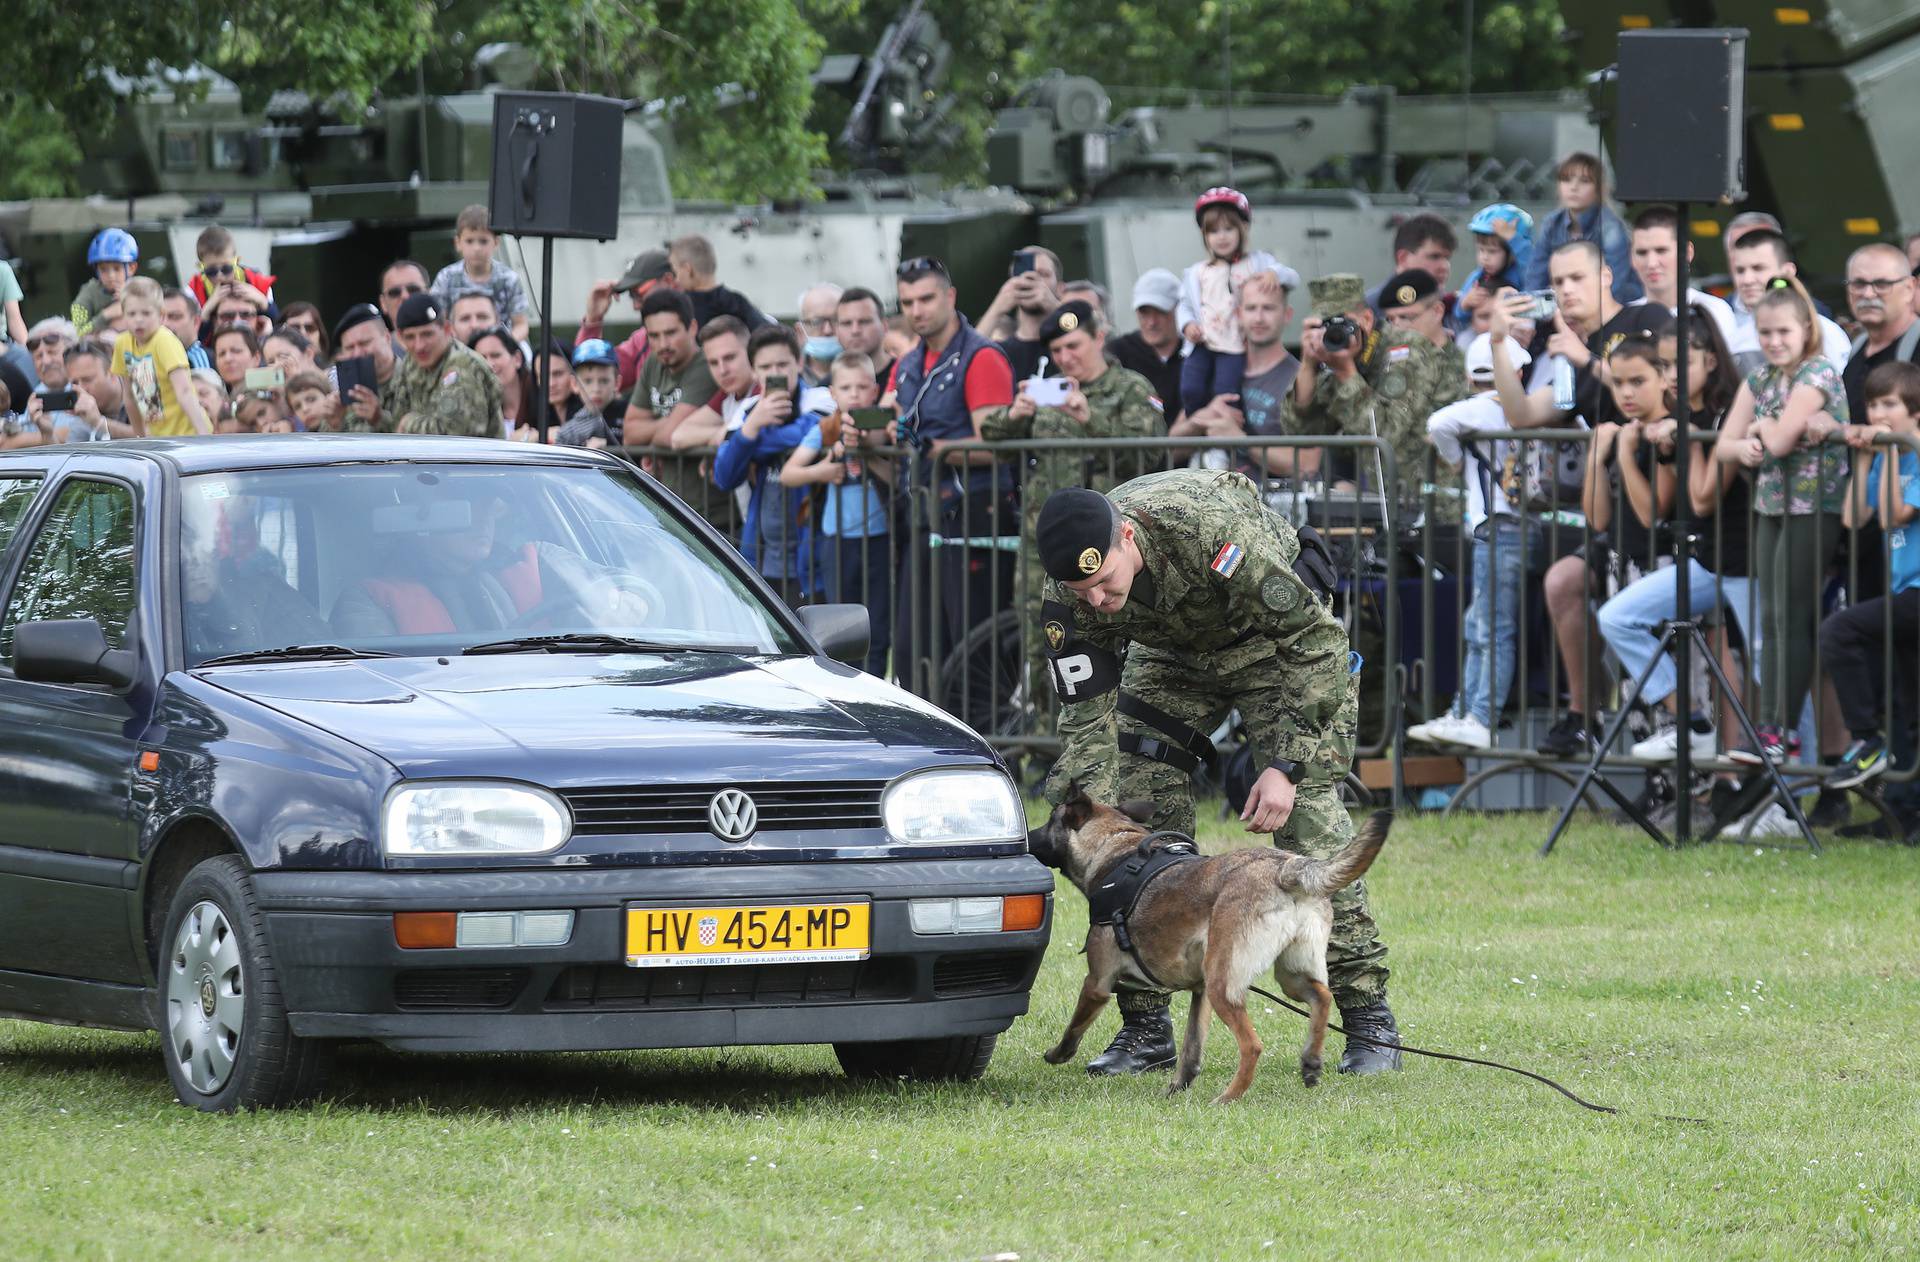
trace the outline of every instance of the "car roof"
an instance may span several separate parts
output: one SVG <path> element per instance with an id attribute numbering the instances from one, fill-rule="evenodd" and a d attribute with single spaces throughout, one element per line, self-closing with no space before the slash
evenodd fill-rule
<path id="1" fill-rule="evenodd" d="M 119 440 L 59 448 L 63 455 L 155 461 L 174 466 L 182 475 L 296 465 L 309 466 L 370 462 L 442 462 L 451 460 L 507 465 L 623 465 L 616 457 L 588 449 L 443 435 L 340 434 L 227 435 L 168 439 Z M 40 445 L 0 454 L 0 468 L 10 456 L 45 455 L 56 449 Z"/>

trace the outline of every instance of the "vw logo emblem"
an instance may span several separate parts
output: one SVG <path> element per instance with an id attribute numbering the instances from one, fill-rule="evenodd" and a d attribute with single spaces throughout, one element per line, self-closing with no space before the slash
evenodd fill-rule
<path id="1" fill-rule="evenodd" d="M 727 842 L 742 842 L 751 836 L 757 827 L 757 806 L 748 794 L 738 789 L 730 788 L 717 792 L 710 801 L 708 811 L 710 829 L 718 837 Z"/>

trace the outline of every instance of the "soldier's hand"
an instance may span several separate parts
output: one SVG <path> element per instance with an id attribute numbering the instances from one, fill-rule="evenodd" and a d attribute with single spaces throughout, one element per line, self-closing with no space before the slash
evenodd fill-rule
<path id="1" fill-rule="evenodd" d="M 1290 816 L 1295 802 L 1296 788 L 1290 779 L 1277 768 L 1269 767 L 1255 780 L 1240 817 L 1246 824 L 1247 831 L 1253 833 L 1270 833 L 1282 827 Z"/>
<path id="2" fill-rule="evenodd" d="M 1090 422 L 1090 407 L 1086 397 L 1080 388 L 1078 382 L 1069 378 L 1069 393 L 1059 408 L 1077 423 L 1084 425 Z"/>
<path id="3" fill-rule="evenodd" d="M 380 402 L 377 392 L 363 385 L 354 385 L 351 390 L 348 411 L 365 423 L 371 425 L 376 421 L 380 411 Z"/>
<path id="4" fill-rule="evenodd" d="M 1322 317 L 1310 316 L 1303 321 L 1301 358 L 1308 363 L 1316 364 L 1325 363 L 1325 352 L 1322 329 L 1323 323 Z"/>
<path id="5" fill-rule="evenodd" d="M 1031 396 L 1023 388 L 1015 391 L 1013 400 L 1008 409 L 1009 418 L 1015 420 L 1024 420 L 1030 418 L 1035 414 L 1036 406 Z"/>
<path id="6" fill-rule="evenodd" d="M 600 280 L 595 282 L 590 290 L 583 321 L 590 323 L 601 323 L 610 309 L 613 297 L 614 280 Z"/>

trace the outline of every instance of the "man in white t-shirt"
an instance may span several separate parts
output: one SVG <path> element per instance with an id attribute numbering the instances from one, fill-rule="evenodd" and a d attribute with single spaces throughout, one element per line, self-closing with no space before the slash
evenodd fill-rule
<path id="1" fill-rule="evenodd" d="M 1657 205 L 1642 210 L 1633 221 L 1631 244 L 1633 267 L 1647 293 L 1629 306 L 1657 303 L 1677 315 L 1678 297 L 1678 253 L 1681 224 L 1677 213 L 1671 206 Z M 1687 302 L 1707 312 L 1730 345 L 1736 337 L 1737 327 L 1732 310 L 1723 299 L 1690 286 L 1687 292 Z M 1689 264 L 1694 258 L 1690 241 L 1687 246 Z"/>

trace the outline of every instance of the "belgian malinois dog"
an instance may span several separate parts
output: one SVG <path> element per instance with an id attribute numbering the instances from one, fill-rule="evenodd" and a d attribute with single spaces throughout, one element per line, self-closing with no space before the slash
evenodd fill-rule
<path id="1" fill-rule="evenodd" d="M 1301 1078 L 1309 1088 L 1318 1083 L 1332 998 L 1326 983 L 1326 952 L 1332 924 L 1331 895 L 1365 874 L 1388 836 L 1393 813 L 1375 812 L 1350 844 L 1330 860 L 1317 859 L 1267 847 L 1251 847 L 1176 864 L 1149 882 L 1125 921 L 1135 950 L 1123 950 L 1111 925 L 1092 925 L 1085 948 L 1088 970 L 1075 1011 L 1060 1041 L 1044 1055 L 1052 1065 L 1067 1062 L 1122 980 L 1142 988 L 1188 990 L 1193 998 L 1169 1096 L 1189 1088 L 1199 1071 L 1210 1009 L 1218 1013 L 1238 1042 L 1239 1062 L 1235 1075 L 1215 1103 L 1235 1101 L 1249 1088 L 1264 1048 L 1245 1010 L 1249 986 L 1272 966 L 1286 995 L 1310 1007 L 1311 1017 L 1300 1059 Z M 1086 895 L 1135 852 L 1147 835 L 1152 803 L 1128 803 L 1118 809 L 1093 802 L 1075 784 L 1044 825 L 1028 834 L 1031 853 L 1062 872 Z"/>

